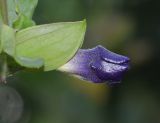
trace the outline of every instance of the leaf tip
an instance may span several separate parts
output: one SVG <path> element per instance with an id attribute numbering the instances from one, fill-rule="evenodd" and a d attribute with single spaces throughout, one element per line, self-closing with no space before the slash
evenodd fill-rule
<path id="1" fill-rule="evenodd" d="M 86 19 L 83 19 L 82 21 L 85 31 L 86 29 L 87 23 Z"/>

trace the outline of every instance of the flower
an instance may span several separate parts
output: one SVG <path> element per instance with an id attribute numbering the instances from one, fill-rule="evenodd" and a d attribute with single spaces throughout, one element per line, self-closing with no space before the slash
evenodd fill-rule
<path id="1" fill-rule="evenodd" d="M 80 49 L 74 57 L 67 63 L 59 68 L 58 70 L 71 73 L 71 74 L 84 80 L 90 81 L 96 83 L 108 82 L 109 84 L 118 83 L 120 82 L 125 72 L 128 70 L 129 66 L 129 58 L 112 52 L 99 45 L 94 48 L 90 49 Z"/>

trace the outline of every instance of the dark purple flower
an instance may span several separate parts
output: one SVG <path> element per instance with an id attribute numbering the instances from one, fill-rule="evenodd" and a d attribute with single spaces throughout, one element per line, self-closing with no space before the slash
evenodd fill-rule
<path id="1" fill-rule="evenodd" d="M 124 73 L 128 70 L 129 66 L 129 58 L 121 55 L 119 55 L 108 50 L 101 46 L 97 46 L 97 47 L 90 49 L 80 49 L 74 57 L 67 63 L 58 69 L 62 71 L 71 73 L 73 75 L 85 80 L 97 83 L 108 82 L 110 84 L 118 82 L 120 82 Z"/>

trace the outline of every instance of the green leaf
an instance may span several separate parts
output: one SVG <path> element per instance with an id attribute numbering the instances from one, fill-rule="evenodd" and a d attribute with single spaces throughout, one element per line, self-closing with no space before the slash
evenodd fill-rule
<path id="1" fill-rule="evenodd" d="M 16 35 L 16 52 L 17 56 L 30 58 L 32 59 L 39 58 L 44 60 L 44 67 L 45 71 L 53 70 L 56 69 L 71 59 L 80 47 L 82 44 L 84 38 L 86 27 L 86 21 L 81 21 L 77 22 L 66 22 L 49 24 L 31 27 L 18 32 Z"/>
<path id="2" fill-rule="evenodd" d="M 38 0 L 14 0 L 15 2 L 15 7 L 16 5 L 15 9 L 16 7 L 16 12 L 18 16 L 16 20 L 14 21 L 13 26 L 14 28 L 19 30 L 25 28 L 35 25 L 35 23 L 32 19 L 33 14 L 36 6 L 37 6 Z"/>
<path id="3" fill-rule="evenodd" d="M 38 0 L 6 0 L 7 2 L 7 7 L 8 15 L 9 25 L 12 26 L 13 26 L 14 23 L 16 23 L 16 25 L 22 25 L 23 28 L 24 26 L 25 25 L 21 23 L 25 23 L 25 24 L 31 22 L 33 22 L 32 19 L 33 14 L 36 6 L 37 6 Z M 20 27 L 17 29 L 21 29 Z M 32 26 L 31 24 L 28 25 Z M 24 18 L 25 16 L 25 20 Z M 22 21 L 23 19 L 23 22 Z"/>
<path id="4" fill-rule="evenodd" d="M 16 21 L 16 18 L 17 20 L 18 16 L 16 12 L 16 8 L 15 1 L 13 0 L 6 0 L 7 2 L 7 7 L 8 11 L 7 9 L 8 13 L 8 17 L 9 25 L 12 26 L 13 22 Z"/>
<path id="5" fill-rule="evenodd" d="M 22 29 L 36 25 L 35 24 L 35 22 L 23 15 L 19 16 L 19 17 L 13 24 L 13 26 L 14 28 L 19 30 Z"/>
<path id="6" fill-rule="evenodd" d="M 15 48 L 15 30 L 14 32 L 13 28 L 10 27 L 4 24 L 2 25 L 1 38 L 1 51 L 2 51 L 13 57 L 17 63 L 18 63 L 22 66 L 24 66 L 30 68 L 39 68 L 43 66 L 44 64 L 44 63 L 43 59 L 37 58 L 32 58 L 32 59 L 30 58 L 19 56 L 16 55 Z"/>
<path id="7" fill-rule="evenodd" d="M 15 56 L 15 61 L 21 65 L 22 66 L 29 68 L 39 68 L 43 66 L 44 64 L 44 63 L 43 59 L 37 58 L 30 58 L 19 56 Z"/>
<path id="8" fill-rule="evenodd" d="M 15 34 L 14 30 L 10 27 L 4 24 L 2 25 L 1 34 L 1 50 L 2 50 L 8 54 L 8 55 L 13 56 L 14 56 L 15 52 Z"/>
<path id="9" fill-rule="evenodd" d="M 13 0 L 15 1 L 16 9 L 17 13 L 21 14 L 25 16 L 29 19 L 32 19 L 33 14 L 36 6 L 37 6 L 38 0 Z"/>

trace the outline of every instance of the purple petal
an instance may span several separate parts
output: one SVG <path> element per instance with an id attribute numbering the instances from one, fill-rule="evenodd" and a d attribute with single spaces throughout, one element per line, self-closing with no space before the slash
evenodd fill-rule
<path id="1" fill-rule="evenodd" d="M 122 78 L 125 72 L 128 70 L 129 66 L 129 58 L 121 55 L 116 54 L 108 50 L 101 46 L 97 46 L 97 47 L 90 49 L 80 49 L 74 57 L 67 63 L 58 69 L 65 72 L 68 72 L 77 77 L 81 78 L 81 79 L 93 82 L 98 83 L 106 82 L 113 83 L 121 81 Z"/>
<path id="2" fill-rule="evenodd" d="M 104 61 L 105 60 L 107 62 L 118 64 L 128 63 L 130 60 L 129 58 L 118 54 L 112 52 L 99 45 L 99 46 L 96 47 L 99 49 L 100 53 L 100 55 Z"/>

